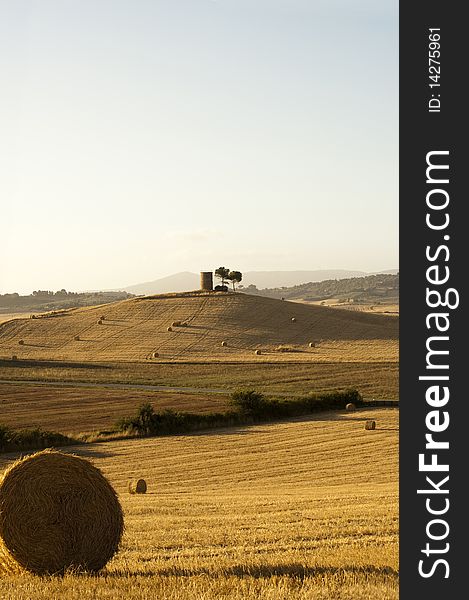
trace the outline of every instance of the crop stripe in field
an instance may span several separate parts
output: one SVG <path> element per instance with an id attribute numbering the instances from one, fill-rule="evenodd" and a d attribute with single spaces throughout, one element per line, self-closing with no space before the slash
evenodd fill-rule
<path id="1" fill-rule="evenodd" d="M 190 323 L 196 320 L 201 313 L 205 310 L 209 300 L 209 296 L 204 296 L 194 312 L 185 322 Z M 175 355 L 171 356 L 169 360 L 172 360 L 185 352 L 196 344 L 199 344 L 201 340 L 205 338 L 208 334 L 208 330 L 199 335 L 195 334 L 196 335 L 196 339 L 190 342 L 188 345 Z M 155 349 L 155 351 L 165 350 L 167 348 L 169 340 L 166 340 Z M 175 335 L 187 334 L 187 331 L 173 331 L 170 339 L 174 339 Z"/>
<path id="2" fill-rule="evenodd" d="M 13 319 L 0 324 L 0 344 L 4 342 L 6 343 L 13 339 L 25 327 L 23 321 L 27 321 L 27 319 Z"/>
<path id="3" fill-rule="evenodd" d="M 253 324 L 245 328 L 242 328 L 240 332 L 239 331 L 239 336 L 243 336 L 251 331 L 254 331 L 272 318 L 278 315 L 278 311 L 276 307 L 271 311 L 266 311 L 263 316 L 259 318 L 258 313 L 252 312 L 253 318 L 256 319 Z M 234 347 L 239 349 L 248 350 L 252 349 L 252 346 L 245 347 L 239 344 L 237 345 L 233 344 Z M 234 338 L 235 341 L 238 338 Z"/>
<path id="4" fill-rule="evenodd" d="M 258 313 L 252 312 L 253 318 L 257 319 L 253 324 L 248 326 L 244 328 L 241 328 L 236 337 L 230 338 L 230 346 L 236 349 L 247 350 L 252 350 L 253 345 L 249 346 L 242 346 L 237 340 L 242 336 L 246 335 L 251 331 L 255 331 L 260 326 L 267 322 L 273 317 L 278 314 L 277 306 L 271 311 L 266 311 L 263 316 L 259 320 Z"/>
<path id="5" fill-rule="evenodd" d="M 64 342 L 56 347 L 59 349 L 62 349 L 72 342 L 74 341 L 74 339 L 75 335 L 77 335 L 81 336 L 92 330 L 95 325 L 91 324 L 90 325 L 79 331 L 78 334 L 75 334 Z"/>
<path id="6" fill-rule="evenodd" d="M 196 319 L 203 311 L 206 307 L 209 301 L 209 296 L 207 296 L 202 298 L 202 300 L 199 304 L 195 311 L 192 315 L 186 322 L 190 323 Z"/>
<path id="7" fill-rule="evenodd" d="M 96 322 L 97 316 L 96 314 L 92 314 L 91 316 L 93 320 L 89 325 L 76 333 L 65 342 L 58 347 L 61 349 L 66 346 L 70 343 L 74 341 L 75 334 L 81 336 L 85 334 L 90 331 L 93 331 L 96 326 Z M 95 313 L 102 313 L 106 307 L 112 306 L 112 303 L 102 305 L 89 307 L 83 307 L 83 312 L 88 311 L 92 311 Z M 113 318 L 108 320 L 113 321 Z"/>
<path id="8" fill-rule="evenodd" d="M 264 323 L 269 321 L 273 317 L 278 316 L 278 311 L 276 306 L 273 311 L 269 313 L 265 313 L 264 318 L 257 322 L 251 327 L 241 332 L 244 335 L 250 331 L 254 330 L 260 325 Z M 281 340 L 280 332 L 281 330 L 281 322 L 278 318 L 276 321 L 277 325 L 277 333 L 279 344 L 284 343 L 284 340 Z M 291 326 L 297 328 L 296 331 L 298 331 L 297 337 L 304 333 L 304 328 L 298 328 L 298 323 Z M 288 308 L 284 308 L 284 313 L 294 313 L 294 307 L 292 307 L 290 311 Z M 284 316 L 289 322 L 291 317 L 290 318 L 289 314 L 285 314 Z M 315 318 L 314 321 L 318 321 L 320 320 Z M 288 307 L 288 303 L 284 306 Z M 250 347 L 245 349 L 251 349 Z"/>
<path id="9" fill-rule="evenodd" d="M 203 310 L 208 302 L 208 296 L 201 298 L 193 313 L 189 318 L 185 320 L 186 323 L 190 323 L 194 321 Z M 179 335 L 181 332 L 172 330 L 169 340 L 168 338 L 164 339 L 162 343 L 158 346 L 153 349 L 152 352 L 157 351 L 164 351 L 167 347 L 170 339 L 174 339 L 175 335 Z M 174 307 L 171 307 L 171 310 L 174 315 Z M 180 305 L 184 306 L 183 301 Z"/>
<path id="10" fill-rule="evenodd" d="M 207 338 L 211 331 L 208 327 L 198 338 L 190 343 L 190 344 L 174 355 L 173 354 L 172 359 L 175 359 L 188 352 L 197 344 L 197 345 Z M 215 323 L 212 327 L 212 330 L 216 330 L 221 320 L 226 314 L 229 307 L 228 303 L 233 304 L 232 298 L 228 297 L 225 299 L 223 299 L 224 303 L 222 308 L 218 311 L 218 315 Z"/>
<path id="11" fill-rule="evenodd" d="M 134 329 L 150 321 L 155 320 L 154 315 L 155 310 L 145 318 L 141 319 L 137 322 L 127 326 L 123 326 L 123 328 L 107 337 L 106 340 L 108 343 L 100 347 L 99 351 L 102 352 L 112 346 L 117 339 L 122 336 L 126 334 L 130 330 Z M 161 321 L 161 326 L 163 325 L 164 317 L 167 313 L 171 311 L 171 307 L 164 308 L 159 312 L 157 313 L 158 321 Z M 155 324 L 157 328 L 159 326 Z"/>

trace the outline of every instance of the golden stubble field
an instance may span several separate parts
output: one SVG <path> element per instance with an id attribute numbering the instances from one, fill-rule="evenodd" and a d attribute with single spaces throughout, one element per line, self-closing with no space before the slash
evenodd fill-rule
<path id="1" fill-rule="evenodd" d="M 68 434 L 88 433 L 110 429 L 120 418 L 134 415 L 142 404 L 151 403 L 156 411 L 173 410 L 190 412 L 200 414 L 227 411 L 230 407 L 228 394 L 218 394 L 155 392 L 131 389 L 112 389 L 104 387 L 76 387 L 47 385 L 9 384 L 0 382 L 0 406 L 2 413 L 0 417 L 1 424 L 17 429 L 41 427 L 46 430 Z"/>
<path id="2" fill-rule="evenodd" d="M 204 388 L 226 390 L 253 388 L 261 392 L 280 395 L 284 393 L 305 394 L 355 387 L 366 397 L 392 399 L 398 397 L 398 362 L 383 362 L 280 363 L 276 362 L 248 363 L 168 363 L 140 362 L 98 363 L 24 360 L 14 361 L 0 359 L 0 381 L 27 381 L 73 383 L 85 382 L 91 385 L 124 384 L 176 386 L 197 388 L 197 392 Z M 45 395 L 55 398 L 61 393 L 56 388 L 54 392 L 38 391 L 43 399 Z"/>
<path id="3" fill-rule="evenodd" d="M 236 293 L 199 293 L 193 292 L 131 299 L 106 305 L 69 310 L 59 314 L 31 319 L 16 319 L 0 324 L 0 359 L 10 359 L 14 354 L 19 360 L 30 359 L 89 361 L 146 361 L 179 363 L 188 361 L 211 362 L 305 362 L 309 363 L 354 362 L 396 362 L 398 354 L 398 319 L 389 316 L 340 310 Z M 185 326 L 172 325 L 178 322 Z"/>
<path id="4" fill-rule="evenodd" d="M 32 312 L 20 312 L 16 311 L 16 312 L 7 312 L 1 313 L 0 311 L 0 324 L 15 319 L 26 319 L 30 318 L 31 314 L 37 315 L 42 313 Z"/>
<path id="5" fill-rule="evenodd" d="M 118 491 L 125 512 L 126 528 L 121 551 L 98 576 L 68 575 L 63 578 L 41 578 L 31 575 L 3 576 L 0 580 L 0 597 L 13 600 L 92 599 L 116 598 L 174 600 L 191 599 L 346 600 L 396 600 L 398 593 L 398 411 L 394 409 L 370 409 L 349 413 L 322 413 L 309 419 L 217 431 L 203 434 L 121 441 L 75 448 L 102 469 Z M 126 491 L 130 478 L 145 477 L 149 490 L 144 496 L 132 496 Z M 377 419 L 377 431 L 365 431 L 363 425 L 367 418 Z M 15 456 L 2 455 L 0 463 L 2 467 Z"/>
<path id="6" fill-rule="evenodd" d="M 87 433 L 110 428 L 121 418 L 135 414 L 140 405 L 149 401 L 157 412 L 167 409 L 199 413 L 222 412 L 229 408 L 229 390 L 239 388 L 251 388 L 270 394 L 304 394 L 356 387 L 366 397 L 394 399 L 398 396 L 398 365 L 376 363 L 311 365 L 227 365 L 221 370 L 219 365 L 164 365 L 132 364 L 82 366 L 58 365 L 42 366 L 36 364 L 26 367 L 19 363 L 14 367 L 6 367 L 0 362 L 0 389 L 0 423 L 15 428 L 38 427 L 67 434 Z M 195 386 L 191 392 L 159 391 L 131 388 L 131 384 L 112 388 L 105 385 L 120 386 L 118 382 L 131 380 L 140 384 L 161 384 L 177 386 Z M 226 393 L 206 393 L 203 388 L 226 388 Z M 42 380 L 42 385 L 22 382 L 20 378 Z M 47 383 L 48 378 L 62 383 Z M 88 379 L 93 381 L 84 384 L 78 383 Z"/>
<path id="7" fill-rule="evenodd" d="M 387 301 L 372 304 L 370 303 L 358 304 L 346 302 L 336 299 L 329 299 L 324 301 L 312 301 L 310 302 L 302 300 L 295 300 L 298 302 L 313 305 L 332 307 L 352 311 L 376 314 L 384 314 L 392 316 L 399 316 L 399 304 L 395 302 L 385 302 Z"/>

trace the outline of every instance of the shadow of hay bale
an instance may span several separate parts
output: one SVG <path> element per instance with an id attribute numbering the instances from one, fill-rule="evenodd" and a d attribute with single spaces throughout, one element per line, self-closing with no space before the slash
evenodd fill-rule
<path id="1" fill-rule="evenodd" d="M 123 513 L 115 491 L 99 470 L 86 460 L 73 455 L 55 451 L 45 450 L 17 461 L 6 470 L 0 482 L 0 572 L 18 573 L 25 570 L 39 575 L 52 574 L 61 574 L 68 570 L 96 572 L 106 565 L 118 549 L 124 527 Z"/>

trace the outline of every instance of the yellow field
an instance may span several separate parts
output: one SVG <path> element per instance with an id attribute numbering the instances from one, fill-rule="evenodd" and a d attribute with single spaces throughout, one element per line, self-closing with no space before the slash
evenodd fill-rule
<path id="1" fill-rule="evenodd" d="M 32 319 L 16 319 L 0 325 L 0 358 L 9 359 L 14 355 L 21 359 L 73 360 L 78 361 L 123 361 L 186 362 L 190 361 L 231 362 L 262 361 L 273 362 L 396 362 L 398 353 L 398 320 L 387 316 L 362 313 L 302 304 L 242 294 L 198 293 L 194 292 L 132 299 L 101 306 L 75 309 L 60 314 Z M 185 322 L 187 326 L 173 326 L 171 331 L 166 330 L 176 321 Z M 277 352 L 279 345 L 288 348 L 288 352 Z M 310 349 L 309 342 L 316 342 L 316 347 Z M 255 350 L 261 350 L 261 356 L 254 356 Z M 158 358 L 152 359 L 153 352 L 159 353 Z M 222 347 L 221 342 L 226 341 L 228 346 Z M 101 316 L 106 318 L 98 324 Z"/>
<path id="2" fill-rule="evenodd" d="M 218 431 L 212 433 L 93 444 L 80 450 L 107 474 L 118 492 L 125 511 L 126 527 L 122 550 L 99 577 L 73 576 L 41 579 L 33 576 L 4 576 L 0 581 L 0 597 L 13 600 L 54 599 L 80 600 L 114 598 L 173 600 L 261 599 L 278 600 L 393 600 L 397 599 L 398 473 L 398 411 L 393 409 L 370 409 L 351 413 L 322 413 L 310 419 Z M 144 476 L 150 488 L 145 496 L 130 496 L 127 491 L 128 480 Z M 377 419 L 377 431 L 364 431 L 363 421 L 368 418 Z M 3 456 L 0 462 L 2 468 L 12 457 Z"/>
<path id="3" fill-rule="evenodd" d="M 29 311 L 30 312 L 20 312 L 4 313 L 0 313 L 0 324 L 9 321 L 13 319 L 23 319 L 30 318 L 31 313 L 32 314 L 40 314 L 42 313 L 37 313 Z"/>
<path id="4" fill-rule="evenodd" d="M 374 304 L 359 304 L 344 302 L 337 299 L 329 299 L 324 301 L 311 301 L 311 302 L 300 300 L 296 300 L 296 302 L 301 302 L 306 304 L 324 306 L 339 308 L 347 310 L 377 314 L 385 314 L 393 316 L 399 316 L 399 304 L 393 302 Z"/>

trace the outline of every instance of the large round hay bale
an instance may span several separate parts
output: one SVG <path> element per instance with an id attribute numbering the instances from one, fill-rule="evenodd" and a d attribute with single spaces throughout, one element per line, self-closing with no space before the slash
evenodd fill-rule
<path id="1" fill-rule="evenodd" d="M 154 358 L 154 359 L 159 357 L 159 353 L 156 351 L 155 350 L 152 354 L 152 358 Z"/>
<path id="2" fill-rule="evenodd" d="M 145 480 L 143 479 L 137 479 L 139 480 L 129 482 L 129 492 L 132 494 L 145 494 L 147 490 L 147 485 Z"/>
<path id="3" fill-rule="evenodd" d="M 168 332 L 171 332 L 172 331 L 172 327 L 170 326 L 168 326 L 167 329 Z"/>
<path id="4" fill-rule="evenodd" d="M 97 324 L 100 325 L 102 324 L 102 319 L 98 319 Z"/>
<path id="5" fill-rule="evenodd" d="M 310 348 L 314 348 L 316 345 L 316 343 L 314 342 L 310 342 L 309 345 Z"/>
<path id="6" fill-rule="evenodd" d="M 261 350 L 257 349 L 259 350 L 255 350 L 255 354 L 257 355 L 261 355 Z"/>
<path id="7" fill-rule="evenodd" d="M 18 356 L 14 354 L 13 356 L 12 354 L 12 359 L 13 361 L 17 361 L 18 360 Z"/>
<path id="8" fill-rule="evenodd" d="M 365 424 L 365 430 L 375 430 L 376 428 L 376 421 L 374 420 L 367 420 Z"/>
<path id="9" fill-rule="evenodd" d="M 291 320 L 292 322 L 296 322 L 296 318 L 294 317 L 292 317 Z"/>
<path id="10" fill-rule="evenodd" d="M 20 339 L 18 342 L 19 345 L 24 345 L 24 340 Z"/>
<path id="11" fill-rule="evenodd" d="M 173 321 L 172 323 L 172 327 L 177 327 L 181 326 L 181 321 Z"/>
<path id="12" fill-rule="evenodd" d="M 75 341 L 80 341 L 80 336 L 78 335 L 77 334 L 74 338 Z"/>
<path id="13" fill-rule="evenodd" d="M 0 482 L 0 569 L 7 572 L 20 572 L 25 570 L 39 575 L 64 573 L 68 569 L 96 572 L 106 565 L 118 549 L 124 527 L 123 514 L 115 491 L 101 472 L 88 461 L 79 457 L 55 451 L 45 450 L 17 461 L 5 471 Z"/>
<path id="14" fill-rule="evenodd" d="M 353 403 L 348 403 L 345 408 L 346 408 L 347 411 L 355 411 L 356 409 L 356 405 Z"/>
<path id="15" fill-rule="evenodd" d="M 227 346 L 227 342 L 226 341 L 222 341 L 221 344 L 222 347 L 226 347 Z"/>
<path id="16" fill-rule="evenodd" d="M 103 320 L 101 321 L 105 320 L 105 316 L 103 315 L 102 315 L 100 316 L 100 320 Z"/>

